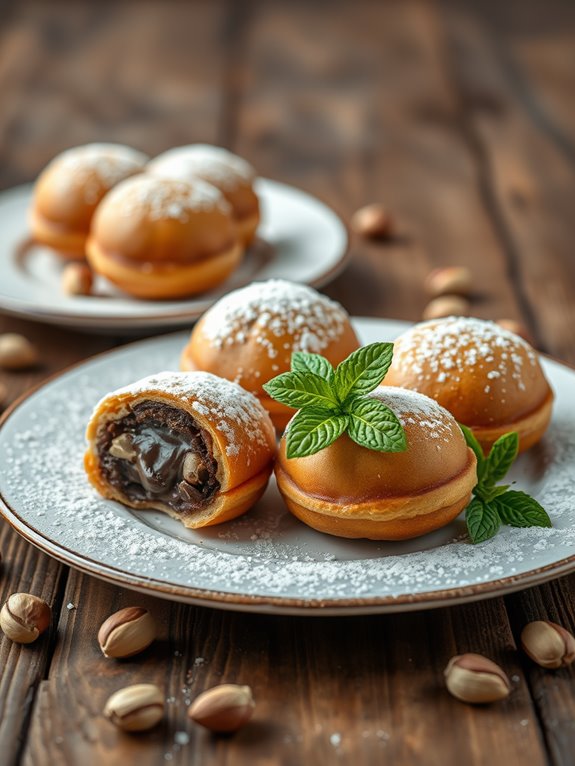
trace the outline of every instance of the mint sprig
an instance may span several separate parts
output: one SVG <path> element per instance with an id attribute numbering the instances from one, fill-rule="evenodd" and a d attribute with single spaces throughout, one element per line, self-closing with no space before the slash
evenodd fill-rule
<path id="1" fill-rule="evenodd" d="M 503 435 L 494 443 L 488 456 L 485 455 L 476 437 L 470 429 L 460 423 L 467 445 L 476 453 L 478 482 L 473 491 L 473 497 L 466 510 L 466 521 L 469 534 L 473 543 L 483 542 L 495 536 L 502 524 L 518 527 L 529 527 L 533 526 L 548 527 L 552 526 L 549 516 L 540 504 L 527 493 L 509 489 L 510 485 L 498 485 L 497 482 L 504 478 L 517 456 L 519 443 L 518 435 L 515 431 Z"/>
<path id="2" fill-rule="evenodd" d="M 314 454 L 330 445 L 345 432 L 360 446 L 379 451 L 392 452 L 405 451 L 407 444 L 402 425 L 391 409 L 378 399 L 368 396 L 383 380 L 391 363 L 394 344 L 381 342 L 368 345 L 355 351 L 334 369 L 328 360 L 318 354 L 297 352 L 292 355 L 291 371 L 277 376 L 262 387 L 274 399 L 299 411 L 290 422 L 286 435 L 286 453 L 288 458 L 303 457 Z"/>

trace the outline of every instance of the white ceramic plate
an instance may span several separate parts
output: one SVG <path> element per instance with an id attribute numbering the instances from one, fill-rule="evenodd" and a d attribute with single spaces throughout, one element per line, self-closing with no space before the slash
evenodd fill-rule
<path id="1" fill-rule="evenodd" d="M 333 211 L 317 199 L 295 188 L 268 179 L 257 179 L 256 186 L 262 208 L 262 222 L 258 231 L 258 239 L 248 251 L 240 268 L 215 290 L 192 299 L 177 301 L 149 301 L 133 299 L 118 291 L 104 279 L 96 280 L 93 296 L 65 296 L 60 285 L 62 260 L 47 248 L 29 245 L 27 215 L 32 193 L 32 185 L 27 185 L 0 192 L 0 310 L 53 324 L 101 332 L 131 331 L 187 325 L 202 314 L 216 300 L 228 291 L 257 280 L 280 278 L 320 286 L 332 280 L 344 267 L 348 250 L 347 228 Z"/>
<path id="2" fill-rule="evenodd" d="M 136 590 L 151 591 L 172 599 L 230 609 L 305 614 L 352 614 L 419 609 L 489 597 L 537 584 L 575 569 L 575 471 L 575 372 L 554 361 L 542 360 L 557 395 L 552 426 L 541 444 L 519 458 L 511 474 L 519 487 L 535 495 L 552 515 L 553 529 L 503 529 L 496 538 L 476 547 L 468 543 L 462 519 L 432 534 L 402 544 L 344 540 L 320 534 L 289 515 L 272 481 L 261 502 L 241 519 L 201 531 L 186 530 L 179 522 L 154 511 L 136 512 L 100 498 L 88 484 L 83 472 L 84 428 L 95 402 L 111 390 L 162 369 L 176 369 L 186 334 L 180 333 L 139 342 L 93 359 L 52 380 L 21 401 L 5 417 L 0 433 L 0 498 L 6 518 L 28 540 L 60 560 L 92 575 Z M 360 319 L 354 322 L 362 341 L 391 340 L 407 326 L 399 322 Z"/>

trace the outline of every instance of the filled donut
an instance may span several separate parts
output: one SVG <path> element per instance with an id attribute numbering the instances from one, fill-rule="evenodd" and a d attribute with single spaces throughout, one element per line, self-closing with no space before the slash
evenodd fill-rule
<path id="1" fill-rule="evenodd" d="M 368 395 L 382 402 L 394 412 L 404 429 L 407 445 L 405 451 L 391 452 L 376 451 L 360 445 L 345 433 L 324 449 L 304 457 L 288 458 L 286 452 L 286 435 L 282 436 L 275 472 L 279 489 L 290 511 L 299 519 L 316 530 L 340 537 L 382 540 L 401 540 L 419 536 L 449 524 L 467 505 L 477 480 L 475 455 L 467 446 L 461 430 L 452 415 L 433 400 L 414 391 L 380 386 Z"/>
<path id="2" fill-rule="evenodd" d="M 243 252 L 231 214 L 229 205 L 216 188 L 200 180 L 189 183 L 141 174 L 120 184 L 106 196 L 95 214 L 87 247 L 88 261 L 95 272 L 105 277 L 126 292 L 138 298 L 157 299 L 180 298 L 209 290 L 224 281 L 240 263 Z"/>
<path id="3" fill-rule="evenodd" d="M 260 219 L 259 200 L 254 190 L 255 170 L 248 162 L 223 148 L 201 144 L 196 144 L 171 149 L 158 156 L 148 164 L 146 171 L 156 176 L 191 182 L 201 179 L 211 184 L 220 190 L 232 208 L 232 213 L 241 240 L 246 247 L 254 238 Z"/>
<path id="4" fill-rule="evenodd" d="M 87 427 L 88 448 L 85 457 L 85 466 L 88 478 L 101 495 L 136 509 L 157 509 L 181 521 L 186 527 L 197 528 L 227 521 L 247 511 L 263 494 L 272 470 L 276 450 L 274 429 L 268 415 L 255 397 L 234 383 L 204 372 L 190 373 L 163 372 L 108 394 L 97 406 Z"/>
<path id="5" fill-rule="evenodd" d="M 85 246 L 94 212 L 105 195 L 121 181 L 143 171 L 148 159 L 146 155 L 127 146 L 115 144 L 97 143 L 73 148 L 63 152 L 53 159 L 40 175 L 34 189 L 32 206 L 29 214 L 32 236 L 35 242 L 50 247 L 66 258 L 81 259 L 85 258 Z"/>
<path id="6" fill-rule="evenodd" d="M 537 352 L 522 338 L 490 321 L 464 317 L 448 317 L 418 324 L 403 334 L 395 341 L 393 362 L 386 376 L 386 385 L 395 385 L 415 390 L 434 399 L 451 412 L 458 421 L 471 428 L 484 449 L 488 451 L 497 438 L 510 431 L 516 431 L 519 436 L 519 451 L 525 451 L 541 438 L 550 421 L 553 401 L 553 393 L 539 363 Z"/>
<path id="7" fill-rule="evenodd" d="M 292 354 L 297 351 L 320 353 L 333 365 L 337 365 L 360 345 L 345 308 L 310 287 L 282 280 L 270 280 L 266 282 L 255 283 L 230 293 L 213 305 L 196 324 L 181 357 L 181 368 L 185 370 L 204 370 L 235 381 L 256 395 L 270 414 L 277 429 L 282 431 L 294 411 L 269 397 L 262 387 L 269 379 L 290 369 Z"/>

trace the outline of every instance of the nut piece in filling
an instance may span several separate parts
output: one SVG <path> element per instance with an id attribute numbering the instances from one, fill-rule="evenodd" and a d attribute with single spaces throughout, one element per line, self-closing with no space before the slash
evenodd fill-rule
<path id="1" fill-rule="evenodd" d="M 381 386 L 368 394 L 392 409 L 403 427 L 408 449 L 400 452 L 380 452 L 361 446 L 345 434 L 317 453 L 304 457 L 288 458 L 286 452 L 286 436 L 282 437 L 275 471 L 279 489 L 292 513 L 308 525 L 320 531 L 341 537 L 398 540 L 416 537 L 444 526 L 456 517 L 466 506 L 477 480 L 475 455 L 467 446 L 460 428 L 454 418 L 434 401 L 415 392 L 402 389 Z"/>
<path id="2" fill-rule="evenodd" d="M 290 370 L 291 359 L 293 352 L 309 352 L 321 354 L 335 367 L 360 345 L 344 307 L 307 286 L 282 280 L 270 280 L 266 282 L 255 283 L 230 293 L 218 301 L 196 324 L 181 357 L 181 368 L 185 370 L 205 370 L 237 382 L 244 388 L 256 395 L 269 413 L 277 429 L 281 431 L 293 414 L 293 409 L 269 397 L 262 387 L 270 378 Z"/>
<path id="3" fill-rule="evenodd" d="M 219 523 L 238 516 L 252 506 L 263 493 L 271 473 L 275 451 L 274 429 L 269 417 L 256 398 L 236 384 L 207 373 L 174 373 L 164 372 L 107 395 L 97 406 L 86 431 L 89 445 L 85 458 L 85 466 L 90 481 L 103 496 L 137 509 L 153 508 L 167 513 L 193 528 Z"/>
<path id="4" fill-rule="evenodd" d="M 395 340 L 393 361 L 386 377 L 386 385 L 409 388 L 431 397 L 452 413 L 457 420 L 472 430 L 486 452 L 498 438 L 511 430 L 519 434 L 519 450 L 524 451 L 537 442 L 546 430 L 551 417 L 553 394 L 540 365 L 537 353 L 524 339 L 492 322 L 472 318 L 452 317 L 419 323 Z"/>

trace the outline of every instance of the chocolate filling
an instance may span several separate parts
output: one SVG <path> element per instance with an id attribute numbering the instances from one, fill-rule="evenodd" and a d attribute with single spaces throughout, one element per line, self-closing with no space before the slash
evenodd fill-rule
<path id="1" fill-rule="evenodd" d="M 99 438 L 98 451 L 101 457 L 101 467 L 105 478 L 112 485 L 118 488 L 127 499 L 134 501 L 151 501 L 177 513 L 187 513 L 201 510 L 220 486 L 216 478 L 217 464 L 212 455 L 212 444 L 210 435 L 200 428 L 188 413 L 160 402 L 145 400 L 135 405 L 129 414 L 119 420 L 108 423 Z"/>

